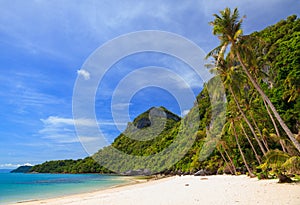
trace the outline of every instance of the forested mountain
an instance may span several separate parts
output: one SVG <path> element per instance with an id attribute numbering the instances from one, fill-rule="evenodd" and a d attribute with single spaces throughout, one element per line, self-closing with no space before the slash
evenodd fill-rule
<path id="1" fill-rule="evenodd" d="M 213 34 L 217 35 L 220 40 L 220 45 L 207 55 L 212 61 L 208 68 L 222 79 L 225 88 L 227 100 L 226 121 L 212 152 L 209 157 L 202 160 L 200 154 L 204 144 L 208 138 L 206 129 L 210 126 L 212 106 L 206 84 L 198 96 L 195 105 L 183 119 L 173 114 L 165 108 L 152 108 L 139 116 L 129 125 L 126 130 L 115 139 L 111 146 L 129 155 L 146 157 L 162 152 L 179 138 L 188 139 L 194 142 L 177 163 L 163 170 L 153 169 L 165 173 L 194 173 L 202 168 L 207 174 L 226 173 L 236 174 L 240 172 L 252 175 L 260 172 L 265 177 L 270 173 L 292 173 L 300 174 L 299 142 L 300 138 L 300 19 L 293 15 L 261 31 L 247 35 L 243 35 L 241 28 L 242 21 L 239 17 L 237 10 L 224 9 L 219 15 L 215 15 L 215 20 L 211 22 L 213 29 Z M 60 172 L 83 173 L 89 172 L 104 173 L 110 172 L 95 162 L 89 157 L 83 160 L 66 160 L 47 162 L 41 165 L 34 166 L 30 171 L 43 172 Z M 142 161 L 132 165 L 124 158 L 114 158 L 119 162 L 114 162 L 111 157 L 105 158 L 112 152 L 109 146 L 95 153 L 93 158 L 118 171 L 125 172 L 133 168 L 137 170 L 142 168 Z M 160 160 L 161 165 L 171 163 L 167 155 Z M 188 129 L 181 125 L 191 118 L 193 122 Z M 160 166 L 160 165 L 149 162 L 149 166 Z M 151 121 L 151 117 L 156 116 L 156 121 Z M 157 113 L 150 115 L 152 109 Z M 160 130 L 159 134 L 154 130 Z"/>

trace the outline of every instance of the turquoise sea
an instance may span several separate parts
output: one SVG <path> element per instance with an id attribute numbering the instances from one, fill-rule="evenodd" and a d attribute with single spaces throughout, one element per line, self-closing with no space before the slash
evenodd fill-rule
<path id="1" fill-rule="evenodd" d="M 72 194 L 81 193 L 90 191 L 103 189 L 117 185 L 123 184 L 129 182 L 124 177 L 108 175 L 92 174 L 32 174 L 10 173 L 0 173 L 0 204 L 6 204 L 16 202 L 26 201 L 30 200 L 43 199 Z"/>

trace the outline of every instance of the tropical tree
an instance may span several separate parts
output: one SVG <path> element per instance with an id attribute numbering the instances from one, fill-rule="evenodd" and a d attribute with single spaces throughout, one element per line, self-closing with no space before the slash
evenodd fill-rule
<path id="1" fill-rule="evenodd" d="M 234 173 L 233 169 L 232 171 L 232 165 L 228 163 L 227 159 L 226 158 L 219 147 L 220 146 L 216 146 L 216 147 L 218 151 L 221 155 L 222 159 L 224 160 L 226 167 L 228 167 L 229 170 L 232 175 L 235 174 L 236 176 L 236 173 Z"/>
<path id="2" fill-rule="evenodd" d="M 239 140 L 239 139 L 235 126 L 235 120 L 236 120 L 234 116 L 231 116 L 231 118 L 228 123 L 230 123 L 229 126 L 228 130 L 231 131 L 232 131 L 232 133 L 235 138 L 236 144 L 240 153 L 241 156 L 244 164 L 250 176 L 253 177 L 254 175 L 250 168 L 248 164 L 242 148 L 241 147 Z"/>
<path id="3" fill-rule="evenodd" d="M 240 126 L 243 132 L 243 133 L 248 141 L 252 149 L 259 164 L 261 164 L 261 160 L 259 155 L 257 153 L 254 146 L 249 137 L 242 124 L 241 122 L 240 125 Z"/>
<path id="4" fill-rule="evenodd" d="M 256 109 L 257 109 L 257 105 L 254 104 L 255 101 L 256 103 L 259 99 L 259 96 L 257 99 L 255 94 L 254 96 L 254 93 L 250 93 L 247 95 L 251 95 L 250 99 L 249 96 L 246 96 L 242 101 L 246 106 L 246 110 L 248 114 L 248 117 L 249 115 L 252 122 L 253 122 L 254 126 L 258 132 L 259 136 L 260 136 L 263 143 L 267 151 L 269 151 L 269 148 L 267 140 L 265 139 L 263 134 L 258 124 L 256 119 L 255 119 L 254 115 L 257 115 L 258 113 Z M 258 119 L 262 119 L 262 117 L 258 117 Z"/>
<path id="5" fill-rule="evenodd" d="M 223 159 L 226 164 L 228 163 L 224 155 L 222 154 L 221 147 L 223 147 L 224 152 L 230 163 L 229 163 L 230 165 L 229 167 L 231 171 L 232 168 L 232 173 L 233 171 L 234 175 L 238 175 L 237 174 L 236 168 L 232 159 L 226 150 L 227 148 L 228 150 L 228 147 L 226 143 L 226 141 L 222 140 L 221 140 L 217 143 L 219 143 L 219 147 L 218 145 L 217 148 L 221 155 Z"/>
<path id="6" fill-rule="evenodd" d="M 276 135 L 279 139 L 279 141 L 283 151 L 286 152 L 287 152 L 285 146 L 283 138 L 282 140 L 279 132 L 279 130 L 275 121 L 268 107 L 268 105 L 267 105 L 265 100 L 263 100 L 264 104 L 264 105 L 266 108 L 268 115 L 269 115 L 272 122 L 274 126 L 276 133 Z"/>
<path id="7" fill-rule="evenodd" d="M 271 101 L 262 89 L 260 85 L 256 81 L 247 68 L 245 60 L 245 56 L 242 56 L 243 52 L 241 44 L 241 40 L 243 39 L 243 31 L 241 27 L 242 26 L 243 18 L 240 18 L 238 10 L 239 9 L 235 8 L 232 13 L 230 8 L 226 8 L 226 9 L 220 12 L 221 15 L 214 14 L 215 19 L 210 23 L 213 27 L 213 34 L 218 36 L 220 41 L 220 45 L 211 52 L 218 53 L 219 58 L 224 58 L 225 53 L 228 46 L 230 46 L 229 54 L 232 58 L 236 57 L 242 69 L 245 73 L 255 88 L 259 93 L 263 99 L 268 105 L 272 111 L 275 117 L 294 145 L 300 153 L 300 143 L 296 139 L 293 134 L 283 120 L 279 114 Z"/>
<path id="8" fill-rule="evenodd" d="M 236 90 L 237 92 L 237 88 L 234 92 L 233 86 L 235 84 L 242 81 L 240 80 L 242 77 L 239 72 L 236 72 L 236 66 L 233 66 L 233 61 L 229 58 L 228 57 L 226 61 L 222 55 L 216 56 L 213 51 L 210 53 L 209 53 L 207 57 L 211 56 L 215 58 L 217 60 L 216 65 L 215 67 L 211 67 L 210 71 L 220 76 L 223 81 L 225 88 L 227 88 L 232 96 L 237 107 L 244 120 L 250 129 L 261 150 L 264 155 L 266 154 L 266 151 L 263 145 L 257 135 L 254 128 L 250 122 L 246 115 L 242 109 L 235 93 Z M 234 86 L 235 88 L 239 87 L 241 85 L 236 85 L 238 86 Z"/>

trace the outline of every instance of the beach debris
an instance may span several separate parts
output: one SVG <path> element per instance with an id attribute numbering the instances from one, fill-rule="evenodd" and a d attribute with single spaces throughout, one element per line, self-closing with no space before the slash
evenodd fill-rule
<path id="1" fill-rule="evenodd" d="M 198 171 L 193 175 L 196 176 L 205 176 L 206 174 L 204 170 L 202 169 Z"/>
<path id="2" fill-rule="evenodd" d="M 279 182 L 277 183 L 292 183 L 293 181 L 291 178 L 283 174 L 278 174 Z"/>

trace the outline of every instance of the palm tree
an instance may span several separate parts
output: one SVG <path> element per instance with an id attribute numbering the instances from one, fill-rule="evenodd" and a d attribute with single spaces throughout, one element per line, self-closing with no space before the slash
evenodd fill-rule
<path id="1" fill-rule="evenodd" d="M 262 116 L 266 114 L 265 113 L 261 111 L 261 105 L 260 96 L 257 96 L 258 93 L 255 90 L 251 89 L 253 87 L 248 84 L 245 86 L 247 89 L 247 94 L 241 102 L 243 104 L 245 104 L 246 110 L 255 126 L 258 132 L 262 139 L 262 141 L 268 152 L 269 150 L 267 141 L 262 134 L 262 132 L 259 127 L 257 122 L 254 117 L 254 114 Z M 268 106 L 264 100 L 262 100 L 264 104 L 264 108 L 265 108 L 272 122 L 276 132 L 276 136 L 275 134 L 271 135 L 274 137 L 275 135 L 276 140 L 278 140 L 281 146 L 283 151 L 286 152 L 286 149 L 284 144 L 284 140 L 280 138 L 280 135 L 279 130 L 275 121 L 270 111 Z M 257 64 L 256 60 L 255 60 L 251 58 L 252 64 Z M 258 79 L 257 75 L 255 75 L 256 77 L 254 78 Z M 258 71 L 254 70 L 256 71 L 254 72 L 260 72 Z"/>
<path id="2" fill-rule="evenodd" d="M 229 91 L 234 100 L 235 103 L 240 113 L 243 117 L 245 121 L 250 129 L 262 152 L 265 156 L 266 152 L 265 149 L 257 135 L 254 129 L 246 115 L 242 109 L 239 103 L 234 91 L 232 87 L 233 82 L 235 82 L 236 78 L 237 72 L 232 72 L 236 69 L 231 64 L 231 59 L 226 60 L 221 56 L 217 56 L 212 52 L 210 53 L 209 53 L 207 57 L 212 56 L 217 60 L 217 64 L 216 67 L 212 67 L 210 71 L 216 74 L 220 75 L 220 76 L 224 83 L 224 85 Z"/>
<path id="3" fill-rule="evenodd" d="M 231 126 L 230 128 L 232 129 L 234 137 L 235 137 L 236 143 L 238 147 L 238 149 L 242 157 L 243 161 L 250 176 L 250 177 L 254 177 L 255 176 L 252 172 L 247 162 L 242 149 L 239 142 L 238 137 L 235 126 L 234 121 L 233 119 L 231 122 Z"/>
<path id="4" fill-rule="evenodd" d="M 240 125 L 240 126 L 249 143 L 252 149 L 259 164 L 261 164 L 261 162 L 260 158 L 255 149 L 254 146 L 251 141 L 242 124 L 241 122 Z"/>
<path id="5" fill-rule="evenodd" d="M 220 45 L 211 52 L 218 53 L 219 58 L 224 58 L 224 54 L 226 53 L 226 48 L 230 45 L 230 50 L 229 54 L 233 57 L 237 57 L 238 60 L 243 70 L 255 88 L 266 102 L 272 111 L 277 120 L 292 142 L 300 153 L 300 143 L 296 139 L 293 134 L 284 122 L 274 106 L 262 89 L 248 70 L 244 61 L 241 54 L 242 53 L 241 46 L 240 42 L 243 37 L 243 32 L 241 28 L 242 23 L 244 18 L 239 19 L 239 13 L 236 7 L 232 12 L 228 7 L 226 9 L 220 12 L 221 16 L 214 14 L 215 19 L 210 23 L 213 27 L 213 34 L 218 36 L 220 41 Z"/>
<path id="6" fill-rule="evenodd" d="M 267 142 L 263 135 L 261 130 L 258 125 L 257 121 L 255 120 L 254 115 L 255 114 L 257 114 L 257 112 L 255 113 L 255 107 L 254 103 L 255 101 L 260 98 L 255 98 L 255 97 L 254 93 L 249 93 L 250 89 L 246 92 L 248 93 L 242 101 L 243 104 L 245 104 L 246 110 L 246 111 L 250 117 L 251 121 L 253 122 L 254 126 L 258 132 L 259 136 L 260 136 L 266 150 L 269 151 L 268 143 Z M 247 87 L 251 87 L 249 86 L 247 85 Z M 249 97 L 250 96 L 252 97 Z"/>
<path id="7" fill-rule="evenodd" d="M 263 146 L 256 133 L 255 132 L 254 128 L 253 127 L 250 122 L 246 116 L 244 112 L 241 108 L 235 95 L 233 91 L 231 86 L 229 84 L 229 89 L 237 106 L 239 111 L 242 115 L 245 121 L 249 127 L 259 146 L 264 155 L 266 154 L 266 152 Z"/>
<path id="8" fill-rule="evenodd" d="M 229 159 L 232 170 L 233 168 L 233 172 L 236 176 L 237 174 L 236 168 L 232 159 L 226 150 L 227 148 L 226 142 L 222 140 L 219 141 L 220 147 L 223 147 L 224 152 L 228 159 Z"/>
<path id="9" fill-rule="evenodd" d="M 235 174 L 232 169 L 231 164 L 230 166 L 226 158 L 219 147 L 220 146 L 216 146 L 217 149 L 221 155 L 222 159 L 224 160 L 225 164 L 229 169 L 229 170 L 232 175 Z"/>
<path id="10" fill-rule="evenodd" d="M 262 57 L 261 56 L 257 56 L 257 51 L 250 47 L 254 47 L 250 44 L 254 41 L 255 41 L 260 44 L 266 45 L 266 42 L 265 42 L 260 39 L 255 39 L 255 37 L 249 36 L 248 36 L 244 39 L 243 40 L 243 44 L 241 44 L 243 50 L 246 50 L 247 56 L 247 62 L 250 67 L 249 71 L 250 70 L 253 76 L 255 77 L 256 81 L 260 81 L 262 77 L 265 78 L 269 76 L 263 71 L 259 69 L 257 69 L 259 66 L 259 61 L 260 61 Z M 252 86 L 248 85 L 247 84 L 249 100 L 248 101 L 246 96 L 246 100 L 245 98 L 243 102 L 246 102 L 246 107 L 248 108 L 246 109 L 250 111 L 250 116 L 256 127 L 259 133 L 262 137 L 263 142 L 266 147 L 267 151 L 269 151 L 267 142 L 266 140 L 261 133 L 253 116 L 253 109 L 250 109 L 250 104 L 254 102 L 258 102 L 259 97 L 257 98 L 255 93 L 253 91 L 250 95 L 249 91 Z M 276 132 L 276 137 L 278 140 L 284 152 L 287 152 L 285 147 L 285 143 L 283 139 L 280 136 L 279 130 L 271 112 L 265 100 L 262 100 L 264 104 L 264 106 L 273 124 L 274 128 Z"/>
<path id="11" fill-rule="evenodd" d="M 252 121 L 253 122 L 256 129 L 261 137 L 263 143 L 268 153 L 269 149 L 268 144 L 263 135 L 255 119 L 254 118 L 252 113 L 251 112 L 250 110 L 249 114 Z"/>
<path id="12" fill-rule="evenodd" d="M 267 46 L 266 42 L 261 39 L 256 38 L 249 35 L 245 37 L 243 37 L 243 43 L 239 45 L 242 47 L 243 53 L 247 53 L 247 61 L 249 69 L 254 77 L 256 81 L 260 81 L 262 78 L 270 77 L 267 73 L 260 69 L 256 69 L 259 67 L 259 63 L 262 59 L 261 55 L 257 55 L 257 53 L 256 49 L 253 49 L 253 41 L 264 46 Z M 262 100 L 264 104 L 264 106 L 272 122 L 276 132 L 277 139 L 278 139 L 283 151 L 286 152 L 285 143 L 283 139 L 280 136 L 279 130 L 271 112 L 265 100 Z M 257 125 L 255 121 L 253 117 L 253 113 L 251 112 L 250 105 L 252 101 L 253 98 L 256 103 L 259 98 L 254 97 L 254 93 L 253 92 L 248 96 L 251 96 L 248 103 L 247 99 L 245 99 L 245 101 L 247 106 L 247 110 L 249 110 L 252 121 Z M 257 129 L 262 137 L 263 142 L 269 152 L 268 145 L 265 139 L 261 134 L 261 132 L 258 127 L 259 126 L 256 126 Z M 290 75 L 289 75 L 285 81 L 285 83 L 288 87 L 290 81 L 286 81 Z M 251 86 L 247 84 L 248 92 Z"/>
<path id="13" fill-rule="evenodd" d="M 276 134 L 279 139 L 279 141 L 283 151 L 286 153 L 287 152 L 284 144 L 284 140 L 282 139 L 281 139 L 280 135 L 279 130 L 273 117 L 268 107 L 268 105 L 267 105 L 265 100 L 263 100 L 264 104 L 264 106 L 265 106 L 269 116 L 270 116 L 270 118 L 274 126 L 276 133 Z"/>

